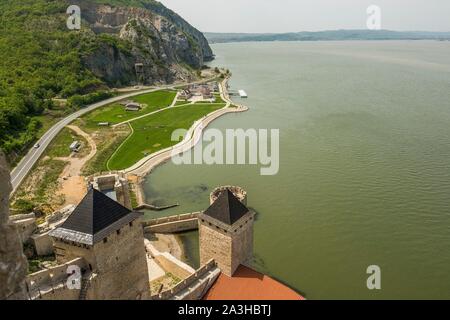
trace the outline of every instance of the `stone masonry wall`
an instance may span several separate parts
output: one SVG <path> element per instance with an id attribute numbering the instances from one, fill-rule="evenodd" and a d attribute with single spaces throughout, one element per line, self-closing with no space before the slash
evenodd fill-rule
<path id="1" fill-rule="evenodd" d="M 121 228 L 119 232 L 115 232 L 109 235 L 106 242 L 100 242 L 94 245 L 94 249 L 96 260 L 94 271 L 98 276 L 97 281 L 98 285 L 96 289 L 98 293 L 97 299 L 125 299 L 129 300 L 144 299 L 148 297 L 150 292 L 148 271 L 144 241 L 143 231 L 140 218 L 132 222 L 132 227 L 128 224 Z"/>
<path id="2" fill-rule="evenodd" d="M 229 235 L 225 235 L 215 230 L 215 225 L 209 226 L 207 222 L 203 222 L 199 221 L 199 234 L 200 256 L 200 264 L 203 265 L 212 259 L 214 259 L 222 272 L 230 276 L 234 270 L 232 270 L 231 258 L 232 246 L 232 240 Z"/>
<path id="3" fill-rule="evenodd" d="M 241 229 L 237 233 L 233 235 L 232 248 L 232 269 L 233 273 L 238 268 L 240 264 L 245 264 L 248 262 L 250 262 L 253 256 L 253 219 L 251 220 L 247 220 L 247 223 L 244 223 Z"/>
<path id="4" fill-rule="evenodd" d="M 200 250 L 200 262 L 205 263 L 210 259 L 214 259 L 224 274 L 232 276 L 240 264 L 246 264 L 252 259 L 253 253 L 253 232 L 254 212 L 252 210 L 231 226 L 209 217 L 201 214 L 199 218 Z"/>

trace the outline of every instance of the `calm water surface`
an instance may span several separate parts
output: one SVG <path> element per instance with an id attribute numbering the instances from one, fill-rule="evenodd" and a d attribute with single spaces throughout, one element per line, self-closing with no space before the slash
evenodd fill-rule
<path id="1" fill-rule="evenodd" d="M 243 186 L 249 193 L 248 204 L 258 212 L 255 228 L 255 267 L 290 285 L 311 299 L 432 298 L 450 298 L 450 42 L 300 42 L 296 43 L 246 43 L 213 45 L 217 58 L 212 65 L 225 66 L 233 72 L 232 89 L 245 89 L 250 97 L 244 102 L 252 108 L 245 114 L 229 115 L 213 123 L 213 128 L 280 128 L 280 173 L 275 176 L 259 176 L 259 166 L 177 166 L 171 163 L 161 166 L 146 179 L 147 201 L 159 204 L 181 203 L 180 207 L 160 213 L 166 215 L 201 210 L 207 208 L 209 192 L 218 185 L 231 184 Z M 366 288 L 366 270 L 369 265 L 380 265 L 382 272 L 382 291 L 373 292 Z M 198 236 L 196 232 L 183 235 L 188 247 L 187 260 L 198 266 Z"/>

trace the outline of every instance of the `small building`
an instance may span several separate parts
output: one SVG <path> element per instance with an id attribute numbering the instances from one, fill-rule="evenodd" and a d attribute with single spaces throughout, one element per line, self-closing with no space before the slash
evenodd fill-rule
<path id="1" fill-rule="evenodd" d="M 78 152 L 81 146 L 81 143 L 78 141 L 74 141 L 69 147 L 69 149 L 73 152 Z"/>
<path id="2" fill-rule="evenodd" d="M 125 105 L 125 110 L 128 111 L 140 111 L 142 107 L 141 104 L 134 102 L 130 102 Z"/>
<path id="3" fill-rule="evenodd" d="M 109 126 L 110 125 L 109 122 L 102 122 L 98 123 L 98 126 Z"/>
<path id="4" fill-rule="evenodd" d="M 128 100 L 123 100 L 119 102 L 119 104 L 125 107 L 126 105 L 133 102 L 134 101 Z"/>
<path id="5" fill-rule="evenodd" d="M 211 99 L 214 97 L 211 90 L 208 86 L 204 86 L 200 88 L 201 96 L 202 94 L 204 100 Z"/>
<path id="6" fill-rule="evenodd" d="M 188 99 L 192 98 L 192 94 L 191 90 L 187 89 L 182 90 L 179 94 L 179 99 L 184 100 L 190 100 Z"/>

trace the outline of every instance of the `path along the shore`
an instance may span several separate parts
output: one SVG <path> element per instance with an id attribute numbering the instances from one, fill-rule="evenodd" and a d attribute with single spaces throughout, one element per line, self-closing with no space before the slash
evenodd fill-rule
<path id="1" fill-rule="evenodd" d="M 228 77 L 219 86 L 220 94 L 223 100 L 226 101 L 226 106 L 209 114 L 203 118 L 195 122 L 191 128 L 188 131 L 183 141 L 172 147 L 159 151 L 144 158 L 134 165 L 127 169 L 123 170 L 123 172 L 129 175 L 134 175 L 139 177 L 143 177 L 149 174 L 154 168 L 172 158 L 173 156 L 184 153 L 194 147 L 201 139 L 203 132 L 212 121 L 228 113 L 244 112 L 248 110 L 247 107 L 240 105 L 236 105 L 236 107 L 230 107 L 233 103 L 228 94 L 227 87 Z M 141 194 L 139 198 L 143 198 Z"/>

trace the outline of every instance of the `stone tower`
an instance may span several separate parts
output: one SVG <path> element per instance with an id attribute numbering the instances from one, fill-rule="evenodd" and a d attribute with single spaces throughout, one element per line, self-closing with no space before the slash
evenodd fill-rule
<path id="1" fill-rule="evenodd" d="M 87 293 L 87 299 L 125 299 L 130 300 L 147 298 L 149 293 L 149 281 L 146 254 L 144 244 L 143 229 L 141 225 L 141 213 L 133 212 L 108 197 L 98 190 L 91 188 L 85 197 L 73 212 L 61 226 L 50 233 L 54 240 L 54 248 L 58 263 L 63 264 L 80 257 L 84 259 L 89 272 L 96 276 Z"/>
<path id="2" fill-rule="evenodd" d="M 249 263 L 253 255 L 253 226 L 255 213 L 247 208 L 238 198 L 240 198 L 245 201 L 246 197 L 241 194 L 234 194 L 231 190 L 241 190 L 243 189 L 219 188 L 210 196 L 213 202 L 209 208 L 199 216 L 200 261 L 202 265 L 206 263 L 211 259 L 215 259 L 219 267 L 223 273 L 229 276 L 233 275 L 239 265 Z"/>

